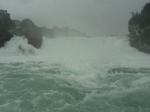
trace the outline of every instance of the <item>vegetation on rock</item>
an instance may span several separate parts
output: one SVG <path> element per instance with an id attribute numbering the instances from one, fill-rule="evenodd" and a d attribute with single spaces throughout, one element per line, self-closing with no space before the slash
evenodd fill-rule
<path id="1" fill-rule="evenodd" d="M 129 21 L 129 28 L 128 26 L 130 41 L 131 46 L 135 47 L 140 51 L 148 53 L 150 53 L 150 3 L 147 3 L 139 14 L 138 12 L 134 13 L 132 11 L 132 16 L 130 20 Z"/>
<path id="2" fill-rule="evenodd" d="M 3 47 L 5 42 L 10 40 L 13 36 L 10 32 L 10 29 L 14 28 L 14 26 L 13 22 L 10 18 L 10 15 L 6 12 L 8 11 L 2 10 L 0 10 L 0 47 Z"/>

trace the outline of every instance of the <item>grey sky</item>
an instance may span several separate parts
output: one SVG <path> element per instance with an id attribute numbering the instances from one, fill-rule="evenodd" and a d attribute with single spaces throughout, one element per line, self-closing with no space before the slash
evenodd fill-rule
<path id="1" fill-rule="evenodd" d="M 149 0 L 1 0 L 2 8 L 8 10 L 11 14 L 11 18 L 14 19 L 20 19 L 29 18 L 33 20 L 35 24 L 42 26 L 44 25 L 47 27 L 51 28 L 54 26 L 60 26 L 58 27 L 69 26 L 70 28 L 74 28 L 93 36 L 114 35 L 121 35 L 128 34 L 128 30 L 127 29 L 128 25 L 128 21 L 131 16 L 130 12 L 140 11 L 147 2 L 150 2 Z"/>

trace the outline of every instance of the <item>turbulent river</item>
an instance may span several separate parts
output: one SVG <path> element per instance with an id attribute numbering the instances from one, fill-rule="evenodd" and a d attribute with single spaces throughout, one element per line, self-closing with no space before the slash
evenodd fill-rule
<path id="1" fill-rule="evenodd" d="M 50 39 L 45 37 L 43 40 L 43 44 L 42 48 L 38 50 L 27 44 L 27 40 L 22 37 L 16 37 L 6 43 L 5 47 L 0 49 L 0 112 L 150 112 L 150 55 L 142 53 L 134 48 L 130 47 L 129 42 L 127 37 L 119 36 L 117 37 L 108 37 L 86 38 L 81 37 L 73 38 L 54 38 Z"/>

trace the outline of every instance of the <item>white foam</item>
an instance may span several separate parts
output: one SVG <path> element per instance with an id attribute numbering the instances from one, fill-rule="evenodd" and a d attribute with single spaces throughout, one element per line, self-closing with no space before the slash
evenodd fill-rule
<path id="1" fill-rule="evenodd" d="M 66 37 L 54 38 L 52 39 L 44 37 L 43 41 L 43 45 L 41 49 L 38 50 L 31 46 L 31 45 L 27 44 L 27 39 L 23 37 L 15 37 L 5 44 L 5 47 L 0 49 L 0 62 L 16 62 L 37 61 L 45 61 L 51 63 L 59 63 L 78 69 L 83 69 L 88 67 L 92 65 L 94 67 L 98 67 L 98 66 L 102 68 L 105 67 L 113 66 L 136 67 L 149 67 L 150 65 L 150 59 L 148 54 L 145 54 L 140 52 L 134 48 L 130 47 L 129 42 L 127 37 L 109 37 L 87 38 L 83 37 L 65 38 Z M 19 45 L 20 47 L 26 51 L 24 52 L 19 49 Z M 31 53 L 30 51 L 31 50 L 35 53 Z"/>

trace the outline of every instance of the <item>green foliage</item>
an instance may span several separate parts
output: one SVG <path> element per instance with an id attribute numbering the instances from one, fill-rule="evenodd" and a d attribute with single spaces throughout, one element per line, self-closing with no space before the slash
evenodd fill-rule
<path id="1" fill-rule="evenodd" d="M 13 36 L 10 32 L 9 30 L 15 27 L 14 26 L 14 25 L 11 19 L 10 18 L 10 14 L 8 13 L 6 12 L 8 11 L 0 10 L 0 47 L 3 47 L 6 41 L 9 41 Z"/>
<path id="2" fill-rule="evenodd" d="M 131 12 L 132 16 L 128 23 L 129 25 L 128 29 L 130 33 L 129 36 L 130 34 L 130 40 L 131 46 L 138 48 L 140 51 L 144 51 L 145 52 L 150 53 L 150 3 L 147 3 L 142 10 L 141 13 L 136 12 L 136 13 Z"/>
<path id="3" fill-rule="evenodd" d="M 150 3 L 147 3 L 142 10 L 141 13 L 135 12 L 137 13 L 131 12 L 132 16 L 130 20 L 129 21 L 129 25 L 133 25 L 134 24 L 138 25 L 142 28 L 143 28 L 148 25 L 150 25 Z"/>

